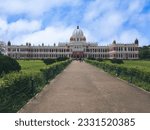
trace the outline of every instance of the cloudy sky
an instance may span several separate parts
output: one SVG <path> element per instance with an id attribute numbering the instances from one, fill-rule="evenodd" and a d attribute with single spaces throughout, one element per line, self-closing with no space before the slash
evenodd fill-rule
<path id="1" fill-rule="evenodd" d="M 150 0 L 0 0 L 0 41 L 5 41 L 6 43 L 9 39 L 13 44 L 25 44 L 26 42 L 30 42 L 34 45 L 44 43 L 47 45 L 53 45 L 53 43 L 64 42 L 68 42 L 71 34 L 78 24 L 84 32 L 86 36 L 88 41 L 97 42 L 101 45 L 106 45 L 111 43 L 115 39 L 118 43 L 123 42 L 128 43 L 133 42 L 137 37 L 140 42 L 140 46 L 150 44 Z"/>

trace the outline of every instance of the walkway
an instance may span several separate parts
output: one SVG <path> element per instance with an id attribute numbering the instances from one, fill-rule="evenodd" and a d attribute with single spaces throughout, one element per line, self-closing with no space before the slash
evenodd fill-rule
<path id="1" fill-rule="evenodd" d="M 73 61 L 66 69 L 53 80 L 52 80 L 50 84 L 45 87 L 41 93 L 40 93 L 24 106 L 19 112 L 150 112 L 150 93 L 144 91 L 136 87 L 132 87 L 125 82 L 120 80 L 115 77 L 113 77 L 99 69 L 93 66 L 83 62 L 81 63 L 78 61 Z"/>

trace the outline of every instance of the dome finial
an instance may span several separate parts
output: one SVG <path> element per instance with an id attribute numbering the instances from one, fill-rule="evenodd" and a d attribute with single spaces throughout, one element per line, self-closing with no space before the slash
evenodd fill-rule
<path id="1" fill-rule="evenodd" d="M 77 29 L 79 29 L 79 26 L 77 26 Z"/>

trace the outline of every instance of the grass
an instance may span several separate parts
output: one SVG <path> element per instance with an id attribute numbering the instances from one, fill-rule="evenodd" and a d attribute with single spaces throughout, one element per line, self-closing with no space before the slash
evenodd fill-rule
<path id="1" fill-rule="evenodd" d="M 150 60 L 124 60 L 124 64 L 116 64 L 118 65 L 131 68 L 135 68 L 143 71 L 150 72 Z M 114 64 L 109 61 L 111 60 L 105 60 L 103 62 L 109 63 L 110 64 Z"/>
<path id="2" fill-rule="evenodd" d="M 89 60 L 87 60 L 87 62 L 100 68 L 103 69 L 109 73 L 114 76 L 116 76 L 116 73 L 118 69 L 119 71 L 118 77 L 122 78 L 122 79 L 126 80 L 131 83 L 135 84 L 135 85 L 144 89 L 147 91 L 150 91 L 150 60 L 124 60 L 124 63 L 122 64 L 115 64 L 110 62 L 112 61 L 108 60 L 105 60 L 101 62 Z"/>
<path id="3" fill-rule="evenodd" d="M 18 60 L 18 61 L 21 66 L 21 71 L 24 72 L 39 72 L 40 70 L 41 69 L 49 66 L 50 65 L 46 65 L 42 60 Z M 120 66 L 122 66 L 132 68 L 136 68 L 140 70 L 150 72 L 150 61 L 146 60 L 124 60 L 124 64 L 120 64 Z M 102 62 L 108 62 L 106 63 L 112 64 L 109 60 L 105 60 Z"/>
<path id="4" fill-rule="evenodd" d="M 125 60 L 123 65 L 121 66 L 129 66 L 127 67 L 137 68 L 141 70 L 150 72 L 150 61 L 146 60 Z"/>
<path id="5" fill-rule="evenodd" d="M 16 112 L 23 106 L 27 103 L 29 99 L 33 97 L 36 93 L 40 92 L 48 81 L 52 79 L 58 74 L 71 62 L 70 60 L 62 61 L 53 64 L 47 65 L 44 64 L 42 60 L 18 60 L 18 61 L 21 66 L 22 67 L 21 72 L 13 72 L 6 75 L 0 79 L 0 113 L 3 112 Z M 42 69 L 42 71 L 39 70 Z"/>
<path id="6" fill-rule="evenodd" d="M 41 60 L 18 60 L 18 62 L 21 66 L 21 71 L 24 72 L 39 72 L 40 70 L 41 69 L 49 66 L 47 65 Z"/>

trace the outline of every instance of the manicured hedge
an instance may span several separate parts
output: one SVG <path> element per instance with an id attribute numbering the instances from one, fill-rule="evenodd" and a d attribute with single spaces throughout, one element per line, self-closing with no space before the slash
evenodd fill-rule
<path id="1" fill-rule="evenodd" d="M 55 63 L 57 60 L 55 59 L 51 59 L 47 58 L 49 59 L 43 59 L 43 62 L 47 65 Z"/>
<path id="2" fill-rule="evenodd" d="M 138 86 L 143 88 L 144 89 L 148 91 L 150 91 L 150 72 L 140 70 L 137 68 L 132 68 L 127 66 L 127 67 L 122 66 L 117 64 L 113 64 L 104 62 L 99 62 L 95 60 L 86 60 L 86 62 L 98 67 L 103 69 L 104 71 L 108 72 L 113 75 L 115 75 L 132 83 Z"/>
<path id="3" fill-rule="evenodd" d="M 111 59 L 111 63 L 123 64 L 124 63 L 122 59 Z"/>
<path id="4" fill-rule="evenodd" d="M 48 84 L 49 79 L 51 79 L 53 78 L 65 68 L 71 61 L 69 60 L 66 61 L 58 62 L 51 65 L 47 68 L 42 69 L 40 72 L 32 73 L 25 73 L 21 72 L 15 73 L 11 73 L 6 75 L 2 78 L 0 80 L 0 112 L 17 112 L 24 104 L 44 87 L 47 82 Z"/>
<path id="5" fill-rule="evenodd" d="M 4 74 L 6 74 L 13 71 L 20 71 L 21 70 L 21 66 L 19 64 L 16 60 L 11 58 L 7 56 L 1 55 L 0 53 L 0 76 Z"/>
<path id="6" fill-rule="evenodd" d="M 47 65 L 52 64 L 56 62 L 68 60 L 70 58 L 64 57 L 60 57 L 56 59 L 47 58 L 49 59 L 43 59 L 43 62 Z"/>

